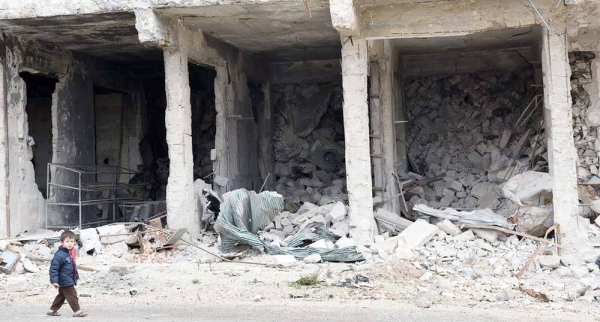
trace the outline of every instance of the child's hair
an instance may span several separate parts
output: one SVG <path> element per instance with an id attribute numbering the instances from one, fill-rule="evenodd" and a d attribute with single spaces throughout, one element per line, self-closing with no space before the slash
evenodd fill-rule
<path id="1" fill-rule="evenodd" d="M 60 238 L 62 243 L 65 239 L 69 238 L 76 239 L 76 234 L 71 231 L 67 230 L 62 233 Z"/>

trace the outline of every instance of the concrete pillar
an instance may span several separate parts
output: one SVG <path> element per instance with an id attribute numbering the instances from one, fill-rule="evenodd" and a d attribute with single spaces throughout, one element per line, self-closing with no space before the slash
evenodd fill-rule
<path id="1" fill-rule="evenodd" d="M 570 68 L 568 62 L 566 35 L 562 33 L 557 34 L 553 31 L 549 33 L 545 31 L 542 36 L 542 64 L 544 72 L 544 102 L 546 125 L 549 134 L 548 143 L 550 173 L 553 179 L 553 195 L 554 221 L 560 224 L 558 237 L 558 241 L 562 244 L 577 249 L 588 238 L 579 220 L 583 219 L 578 214 L 578 200 L 576 162 L 578 157 L 573 138 L 572 115 L 570 89 Z M 566 254 L 563 249 L 561 254 Z"/>
<path id="2" fill-rule="evenodd" d="M 196 207 L 193 179 L 193 161 L 191 121 L 191 109 L 187 54 L 178 50 L 164 50 L 165 72 L 165 81 L 167 104 L 165 115 L 166 133 L 170 163 L 170 169 L 167 187 L 167 219 L 170 229 L 187 228 L 192 238 L 199 237 L 200 223 Z"/>
<path id="3" fill-rule="evenodd" d="M 9 197 L 9 166 L 8 159 L 9 151 L 8 146 L 8 109 L 6 95 L 7 94 L 6 87 L 7 86 L 5 64 L 6 60 L 2 59 L 0 63 L 0 238 L 5 238 L 10 236 L 10 218 Z"/>
<path id="4" fill-rule="evenodd" d="M 373 207 L 369 131 L 369 113 L 367 101 L 367 95 L 368 51 L 366 39 L 342 37 L 342 78 L 344 102 L 343 109 L 345 135 L 347 186 L 349 197 L 349 212 L 352 237 L 355 239 L 356 243 L 362 245 L 372 243 L 375 231 L 375 224 L 373 214 Z"/>
<path id="5" fill-rule="evenodd" d="M 390 203 L 386 204 L 387 209 L 397 213 L 400 211 L 399 200 L 396 196 L 398 192 L 397 186 L 394 175 L 397 174 L 396 166 L 397 162 L 396 155 L 396 151 L 395 122 L 397 118 L 395 115 L 395 106 L 394 91 L 398 89 L 394 87 L 393 72 L 391 61 L 393 54 L 393 49 L 389 40 L 384 40 L 384 48 L 383 57 L 379 59 L 381 95 L 383 127 L 383 154 L 385 155 L 386 191 L 386 199 L 390 199 Z"/>

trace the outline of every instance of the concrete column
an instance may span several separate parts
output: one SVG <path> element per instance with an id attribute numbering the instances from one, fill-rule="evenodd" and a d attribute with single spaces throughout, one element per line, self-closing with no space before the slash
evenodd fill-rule
<path id="1" fill-rule="evenodd" d="M 193 161 L 191 121 L 191 109 L 187 54 L 178 50 L 170 51 L 165 49 L 164 53 L 165 69 L 165 79 L 167 106 L 165 115 L 166 133 L 170 163 L 170 170 L 167 188 L 167 219 L 170 229 L 187 228 L 192 238 L 197 238 L 199 235 L 200 223 L 197 212 L 194 192 L 193 175 Z"/>
<path id="2" fill-rule="evenodd" d="M 366 40 L 357 38 L 353 39 L 342 37 L 342 76 L 344 103 L 343 108 L 345 134 L 347 186 L 349 197 L 349 212 L 352 237 L 355 239 L 356 243 L 362 245 L 372 243 L 375 231 L 375 224 L 373 214 L 373 208 L 369 130 L 369 117 L 367 99 L 368 50 Z"/>
<path id="3" fill-rule="evenodd" d="M 396 195 L 398 192 L 394 176 L 397 172 L 396 167 L 397 162 L 396 155 L 396 151 L 395 122 L 397 118 L 395 115 L 395 106 L 394 91 L 398 89 L 393 86 L 393 71 L 391 61 L 393 53 L 393 49 L 389 40 L 384 40 L 384 48 L 383 57 L 379 59 L 381 95 L 382 108 L 383 146 L 383 154 L 385 155 L 386 191 L 386 198 L 390 198 L 390 202 L 386 204 L 386 208 L 396 213 L 400 212 L 399 199 Z"/>
<path id="4" fill-rule="evenodd" d="M 5 64 L 6 60 L 2 59 L 0 63 L 0 238 L 5 238 L 10 236 L 10 218 L 9 197 L 9 168 L 8 157 L 9 153 L 8 136 L 8 114 L 6 94 L 7 94 L 6 87 L 7 86 Z"/>
<path id="5" fill-rule="evenodd" d="M 554 221 L 560 224 L 558 238 L 559 243 L 577 249 L 583 244 L 587 236 L 579 220 L 583 219 L 578 215 L 578 200 L 576 163 L 578 156 L 574 145 L 572 121 L 572 115 L 570 89 L 570 70 L 568 59 L 566 37 L 565 33 L 555 34 L 553 30 L 549 34 L 544 30 L 542 37 L 542 61 L 544 73 L 544 101 L 546 125 L 549 133 L 548 144 L 550 173 L 553 179 L 553 195 Z M 561 254 L 565 254 L 563 249 Z"/>

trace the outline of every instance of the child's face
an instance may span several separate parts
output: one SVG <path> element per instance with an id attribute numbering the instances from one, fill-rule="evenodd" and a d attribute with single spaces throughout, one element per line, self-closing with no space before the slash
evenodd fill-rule
<path id="1" fill-rule="evenodd" d="M 62 243 L 64 247 L 70 250 L 74 248 L 75 240 L 76 239 L 72 238 L 66 237 Z"/>

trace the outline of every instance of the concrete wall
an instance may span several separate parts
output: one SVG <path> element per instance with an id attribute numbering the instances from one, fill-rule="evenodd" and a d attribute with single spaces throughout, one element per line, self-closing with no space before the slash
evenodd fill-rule
<path id="1" fill-rule="evenodd" d="M 34 168 L 31 161 L 33 154 L 30 143 L 33 143 L 29 137 L 29 126 L 27 121 L 26 106 L 27 102 L 25 82 L 19 77 L 19 73 L 24 68 L 23 49 L 13 45 L 5 43 L 5 56 L 3 61 L 6 65 L 6 77 L 7 85 L 6 100 L 8 144 L 0 152 L 0 158 L 7 158 L 8 162 L 5 166 L 7 177 L 0 178 L 0 180 L 8 180 L 8 209 L 3 209 L 10 212 L 10 220 L 8 233 L 11 234 L 40 227 L 42 225 L 44 210 L 44 199 L 36 184 Z M 4 212 L 1 216 L 7 216 Z"/>

